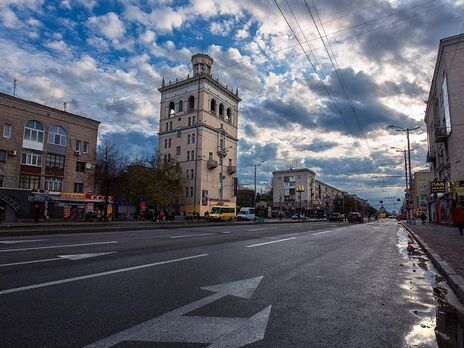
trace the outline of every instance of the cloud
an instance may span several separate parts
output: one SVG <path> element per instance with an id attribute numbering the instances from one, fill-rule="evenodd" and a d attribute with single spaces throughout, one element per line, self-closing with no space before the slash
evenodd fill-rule
<path id="1" fill-rule="evenodd" d="M 102 138 L 107 139 L 116 146 L 121 153 L 132 159 L 139 157 L 153 156 L 156 152 L 156 149 L 158 145 L 158 136 L 154 134 L 152 135 L 143 133 L 143 132 L 130 131 L 128 132 L 117 132 L 107 133 L 102 136 Z"/>
<path id="2" fill-rule="evenodd" d="M 0 11 L 0 14 L 1 20 L 4 26 L 8 28 L 13 28 L 17 26 L 19 22 L 19 21 L 16 15 L 12 10 L 8 8 L 5 8 Z"/>
<path id="3" fill-rule="evenodd" d="M 126 31 L 123 22 L 119 18 L 117 14 L 113 12 L 111 12 L 99 17 L 93 16 L 88 19 L 88 26 L 92 29 L 101 34 L 107 38 L 111 40 L 119 39 L 123 37 Z"/>

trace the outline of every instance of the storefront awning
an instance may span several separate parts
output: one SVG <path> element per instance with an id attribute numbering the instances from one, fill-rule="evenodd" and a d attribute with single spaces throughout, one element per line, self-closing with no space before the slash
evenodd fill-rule
<path id="1" fill-rule="evenodd" d="M 69 203 L 80 204 L 91 203 L 104 204 L 105 202 L 104 200 L 100 200 L 83 198 L 63 197 L 57 196 L 53 197 L 52 195 L 52 201 Z"/>

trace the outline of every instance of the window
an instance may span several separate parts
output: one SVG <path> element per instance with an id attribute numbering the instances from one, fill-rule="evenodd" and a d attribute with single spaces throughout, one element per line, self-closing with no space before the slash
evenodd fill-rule
<path id="1" fill-rule="evenodd" d="M 212 113 L 216 113 L 216 103 L 215 99 L 212 99 L 210 105 L 210 110 Z"/>
<path id="2" fill-rule="evenodd" d="M 0 187 L 4 187 L 4 176 L 2 175 L 0 175 Z"/>
<path id="3" fill-rule="evenodd" d="M 169 106 L 169 110 L 168 114 L 170 118 L 171 117 L 175 115 L 175 106 L 174 102 L 170 102 Z"/>
<path id="4" fill-rule="evenodd" d="M 192 149 L 191 154 L 191 160 L 193 161 L 195 158 L 194 152 Z"/>
<path id="5" fill-rule="evenodd" d="M 190 96 L 188 100 L 189 112 L 193 111 L 195 106 L 195 100 L 194 96 Z"/>
<path id="6" fill-rule="evenodd" d="M 79 193 L 83 193 L 83 183 L 74 183 L 74 192 Z"/>
<path id="7" fill-rule="evenodd" d="M 193 197 L 193 191 L 194 191 L 192 186 L 191 188 L 190 186 L 190 197 Z"/>
<path id="8" fill-rule="evenodd" d="M 186 179 L 189 179 L 189 171 L 187 168 L 186 173 Z"/>
<path id="9" fill-rule="evenodd" d="M 7 154 L 6 150 L 0 150 L 0 162 L 6 162 L 6 154 Z"/>
<path id="10" fill-rule="evenodd" d="M 89 150 L 89 144 L 88 142 L 84 142 L 83 145 L 83 153 L 88 154 Z"/>
<path id="11" fill-rule="evenodd" d="M 53 168 L 63 169 L 64 167 L 64 165 L 65 157 L 63 156 L 51 154 L 47 154 L 46 159 L 46 167 Z"/>
<path id="12" fill-rule="evenodd" d="M 191 140 L 192 138 L 192 144 L 196 143 L 195 142 L 195 134 L 192 134 Z"/>
<path id="13" fill-rule="evenodd" d="M 27 153 L 27 152 L 22 154 L 21 164 L 26 165 L 32 166 L 41 167 L 42 163 L 41 162 L 41 156 L 40 154 L 32 153 Z"/>
<path id="14" fill-rule="evenodd" d="M 36 175 L 26 175 L 22 174 L 21 173 L 20 178 L 19 188 L 35 190 L 39 190 L 40 180 L 40 176 Z"/>
<path id="15" fill-rule="evenodd" d="M 164 138 L 164 148 L 167 148 L 168 141 L 167 137 L 165 140 Z"/>
<path id="16" fill-rule="evenodd" d="M 181 138 L 182 134 L 182 133 L 181 129 L 178 129 L 177 132 L 177 138 Z"/>
<path id="17" fill-rule="evenodd" d="M 168 141 L 168 148 L 171 148 L 171 138 L 169 138 Z"/>
<path id="18" fill-rule="evenodd" d="M 164 161 L 166 164 L 167 160 L 167 156 L 168 155 L 164 154 Z"/>
<path id="19" fill-rule="evenodd" d="M 194 125 L 196 121 L 196 117 L 194 115 L 192 118 L 192 125 Z"/>
<path id="20" fill-rule="evenodd" d="M 75 142 L 75 151 L 79 151 L 80 153 L 81 149 L 81 141 L 76 139 Z"/>
<path id="21" fill-rule="evenodd" d="M 67 137 L 66 132 L 62 127 L 56 126 L 54 126 L 50 128 L 48 135 L 48 143 L 60 146 L 66 146 L 67 142 Z"/>
<path id="22" fill-rule="evenodd" d="M 187 151 L 187 161 L 189 161 L 190 157 L 190 151 Z"/>
<path id="23" fill-rule="evenodd" d="M 171 162 L 171 154 L 168 154 L 168 162 Z"/>
<path id="24" fill-rule="evenodd" d="M 76 171 L 79 172 L 85 172 L 86 167 L 86 163 L 84 162 L 77 161 L 76 164 Z"/>
<path id="25" fill-rule="evenodd" d="M 176 149 L 176 155 L 179 156 L 181 155 L 181 146 L 177 146 Z"/>
<path id="26" fill-rule="evenodd" d="M 170 121 L 169 124 L 169 130 L 172 130 L 172 121 Z"/>
<path id="27" fill-rule="evenodd" d="M 11 138 L 12 129 L 12 125 L 10 124 L 4 124 L 3 133 L 3 137 L 6 138 Z"/>
<path id="28" fill-rule="evenodd" d="M 58 177 L 45 177 L 45 190 L 56 192 L 61 192 L 62 190 L 63 179 Z"/>
<path id="29" fill-rule="evenodd" d="M 219 106 L 219 114 L 222 118 L 224 115 L 224 107 L 222 103 L 220 103 Z"/>
<path id="30" fill-rule="evenodd" d="M 191 169 L 191 179 L 194 179 L 194 171 L 195 170 Z"/>
<path id="31" fill-rule="evenodd" d="M 191 126 L 191 117 L 188 117 L 188 126 Z"/>
<path id="32" fill-rule="evenodd" d="M 209 160 L 213 160 L 213 153 L 211 152 L 209 152 Z"/>
<path id="33" fill-rule="evenodd" d="M 186 192 L 185 190 L 186 194 L 186 197 L 189 197 L 189 189 L 190 188 L 186 187 Z"/>
<path id="34" fill-rule="evenodd" d="M 180 100 L 178 106 L 178 110 L 179 112 L 183 111 L 183 102 L 184 101 Z"/>
<path id="35" fill-rule="evenodd" d="M 230 122 L 231 122 L 231 115 L 232 117 L 231 113 L 231 109 L 229 108 L 228 107 L 226 113 L 227 117 L 227 121 Z"/>
<path id="36" fill-rule="evenodd" d="M 190 144 L 190 137 L 191 139 L 190 133 L 187 137 L 187 144 Z"/>
<path id="37" fill-rule="evenodd" d="M 169 126 L 168 122 L 166 122 L 165 127 L 165 131 L 168 131 L 168 124 Z"/>
<path id="38" fill-rule="evenodd" d="M 26 140 L 38 142 L 43 143 L 44 135 L 44 128 L 42 124 L 38 121 L 32 120 L 26 123 L 24 134 L 24 140 Z"/>

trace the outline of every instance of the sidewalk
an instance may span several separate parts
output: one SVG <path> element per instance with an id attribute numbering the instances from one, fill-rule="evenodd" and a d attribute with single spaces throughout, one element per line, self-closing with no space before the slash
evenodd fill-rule
<path id="1" fill-rule="evenodd" d="M 454 291 L 460 300 L 464 303 L 464 237 L 460 235 L 457 227 L 451 227 L 429 223 L 423 225 L 421 224 L 411 225 L 403 222 L 403 225 L 414 237 L 421 246 L 426 252 L 437 269 L 443 274 Z"/>

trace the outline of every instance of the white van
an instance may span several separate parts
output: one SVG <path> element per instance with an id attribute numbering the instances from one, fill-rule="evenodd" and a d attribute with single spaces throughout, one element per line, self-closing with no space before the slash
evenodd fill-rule
<path id="1" fill-rule="evenodd" d="M 242 207 L 237 215 L 237 220 L 244 220 L 246 221 L 251 220 L 255 220 L 255 208 L 251 207 Z"/>

